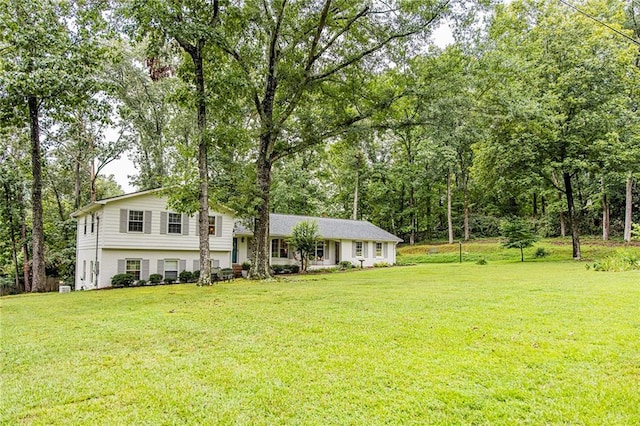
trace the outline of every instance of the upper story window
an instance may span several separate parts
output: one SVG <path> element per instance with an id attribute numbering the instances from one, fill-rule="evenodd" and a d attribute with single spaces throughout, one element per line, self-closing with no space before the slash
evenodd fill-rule
<path id="1" fill-rule="evenodd" d="M 86 215 L 84 218 L 84 233 L 86 236 L 87 232 L 87 224 L 88 220 Z"/>
<path id="2" fill-rule="evenodd" d="M 177 213 L 169 213 L 168 216 L 168 233 L 173 234 L 181 234 L 182 232 L 182 219 L 181 214 Z"/>
<path id="3" fill-rule="evenodd" d="M 130 210 L 128 220 L 128 232 L 143 232 L 143 227 L 144 211 Z"/>
<path id="4" fill-rule="evenodd" d="M 285 239 L 273 239 L 271 242 L 271 258 L 288 258 L 288 251 L 289 247 Z"/>
<path id="5" fill-rule="evenodd" d="M 376 248 L 376 257 L 382 257 L 383 255 L 383 244 L 380 242 L 376 242 L 375 245 L 376 245 L 375 250 Z"/>
<path id="6" fill-rule="evenodd" d="M 95 214 L 92 214 L 91 217 L 91 233 L 94 233 L 95 227 Z"/>
<path id="7" fill-rule="evenodd" d="M 360 241 L 355 243 L 356 247 L 355 253 L 356 257 L 362 257 L 363 255 L 363 242 Z"/>

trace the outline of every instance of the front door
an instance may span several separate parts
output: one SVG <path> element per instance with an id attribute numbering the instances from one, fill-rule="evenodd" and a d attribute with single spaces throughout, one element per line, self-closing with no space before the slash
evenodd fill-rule
<path id="1" fill-rule="evenodd" d="M 237 238 L 233 238 L 232 260 L 233 265 L 234 264 L 238 262 L 238 243 Z"/>

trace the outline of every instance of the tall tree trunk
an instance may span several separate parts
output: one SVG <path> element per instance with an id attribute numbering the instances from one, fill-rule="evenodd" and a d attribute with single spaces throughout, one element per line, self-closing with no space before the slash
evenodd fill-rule
<path id="1" fill-rule="evenodd" d="M 197 115 L 198 137 L 198 158 L 199 180 L 199 236 L 200 268 L 199 285 L 211 285 L 210 242 L 209 225 L 208 164 L 208 141 L 206 135 L 207 118 L 206 113 L 206 97 L 203 66 L 202 49 L 203 46 L 200 46 L 190 52 L 195 68 L 195 78 L 197 94 Z"/>
<path id="2" fill-rule="evenodd" d="M 258 189 L 261 195 L 261 200 L 257 207 L 257 215 L 254 226 L 254 242 L 252 255 L 253 260 L 249 274 L 249 277 L 253 279 L 266 279 L 271 277 L 270 266 L 269 227 L 269 213 L 270 197 L 271 175 L 271 162 L 267 156 L 267 149 L 261 149 L 257 162 L 257 183 Z M 270 143 L 268 134 L 261 137 L 261 145 L 265 146 Z"/>
<path id="3" fill-rule="evenodd" d="M 81 207 L 81 173 L 80 175 L 81 169 L 79 159 L 76 159 L 75 167 L 74 172 L 74 205 L 76 211 Z"/>
<path id="4" fill-rule="evenodd" d="M 581 254 L 579 236 L 579 221 L 575 211 L 574 198 L 571 179 L 571 175 L 567 172 L 563 172 L 563 177 L 565 188 L 568 212 L 568 217 L 572 235 L 572 244 L 573 258 L 577 260 L 581 259 Z"/>
<path id="5" fill-rule="evenodd" d="M 30 291 L 37 292 L 45 291 L 46 278 L 45 269 L 43 215 L 42 196 L 42 158 L 40 142 L 39 113 L 38 99 L 31 95 L 28 100 L 30 123 L 31 155 L 32 159 L 32 227 L 32 266 L 33 282 Z"/>
<path id="6" fill-rule="evenodd" d="M 605 191 L 604 182 L 604 178 L 601 183 L 602 183 L 602 188 L 603 192 L 602 199 L 602 236 L 604 241 L 609 241 L 610 225 L 610 208 L 608 202 L 607 195 Z"/>
<path id="7" fill-rule="evenodd" d="M 533 194 L 532 206 L 533 208 L 533 215 L 534 219 L 537 219 L 538 215 L 538 207 L 537 194 L 535 191 Z"/>
<path id="8" fill-rule="evenodd" d="M 415 245 L 416 225 L 415 203 L 414 192 L 414 188 L 412 183 L 409 190 L 409 197 L 410 219 L 410 240 L 409 242 L 411 246 Z"/>
<path id="9" fill-rule="evenodd" d="M 463 176 L 463 197 L 464 219 L 464 241 L 469 241 L 470 239 L 469 211 L 468 187 L 467 186 L 468 178 Z"/>
<path id="10" fill-rule="evenodd" d="M 359 194 L 359 169 L 356 170 L 355 181 L 355 187 L 354 192 L 353 207 L 352 218 L 353 220 L 357 220 L 358 209 L 358 205 L 359 201 L 358 202 Z"/>
<path id="11" fill-rule="evenodd" d="M 624 236 L 624 242 L 631 242 L 632 218 L 632 206 L 633 196 L 632 192 L 633 184 L 633 176 L 630 172 L 626 180 L 625 209 Z"/>
<path id="12" fill-rule="evenodd" d="M 32 287 L 31 282 L 30 276 L 29 247 L 27 236 L 27 228 L 26 221 L 24 213 L 20 218 L 20 232 L 22 244 L 22 255 L 23 253 L 22 267 L 24 290 L 26 293 L 30 292 Z M 20 206 L 24 206 L 24 200 L 21 190 L 17 194 L 17 201 Z"/>
<path id="13" fill-rule="evenodd" d="M 453 224 L 452 215 L 452 200 L 451 177 L 451 172 L 449 171 L 447 175 L 447 218 L 448 226 L 449 244 L 453 244 L 454 240 Z"/>

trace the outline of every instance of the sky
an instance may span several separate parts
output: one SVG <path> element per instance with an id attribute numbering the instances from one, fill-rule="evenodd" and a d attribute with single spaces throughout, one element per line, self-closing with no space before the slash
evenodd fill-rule
<path id="1" fill-rule="evenodd" d="M 115 180 L 121 187 L 125 193 L 130 193 L 135 191 L 136 189 L 129 184 L 128 176 L 137 174 L 138 172 L 132 161 L 128 157 L 130 152 L 125 152 L 116 160 L 110 163 L 103 168 L 99 175 L 105 176 L 114 175 Z M 442 48 L 454 42 L 452 33 L 447 23 L 443 22 L 434 32 L 432 37 L 433 37 L 435 44 Z"/>

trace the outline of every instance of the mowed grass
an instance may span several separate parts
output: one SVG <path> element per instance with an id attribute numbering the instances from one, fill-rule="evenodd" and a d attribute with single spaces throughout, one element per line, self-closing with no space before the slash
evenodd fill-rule
<path id="1" fill-rule="evenodd" d="M 577 262 L 514 262 L 501 264 L 432 264 L 306 276 L 262 284 L 240 280 L 204 288 L 186 285 L 8 297 L 0 300 L 2 339 L 2 390 L 0 408 L 3 424 L 367 424 L 640 424 L 640 272 L 611 273 L 588 271 Z"/>

